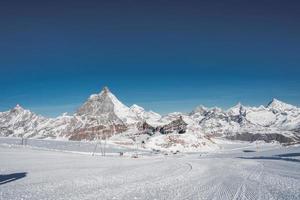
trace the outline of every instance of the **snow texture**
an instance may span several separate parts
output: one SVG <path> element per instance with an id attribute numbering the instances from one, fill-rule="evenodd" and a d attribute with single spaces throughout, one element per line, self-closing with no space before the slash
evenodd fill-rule
<path id="1" fill-rule="evenodd" d="M 220 199 L 224 200 L 241 199 L 282 199 L 295 200 L 300 199 L 300 147 L 283 148 L 276 144 L 229 142 L 225 140 L 218 140 L 217 142 L 222 148 L 216 152 L 210 153 L 158 155 L 146 154 L 137 158 L 109 156 L 104 157 L 34 148 L 11 145 L 0 144 L 0 174 L 0 200 L 14 200 L 75 199 L 159 199 Z M 52 141 L 47 145 L 55 150 L 56 141 Z M 77 152 L 81 149 L 77 145 Z M 77 143 L 68 142 L 73 145 Z"/>

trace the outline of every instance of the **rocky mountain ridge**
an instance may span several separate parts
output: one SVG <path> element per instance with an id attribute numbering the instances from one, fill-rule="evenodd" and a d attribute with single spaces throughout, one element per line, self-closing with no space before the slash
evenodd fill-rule
<path id="1" fill-rule="evenodd" d="M 219 108 L 209 108 L 202 106 L 197 107 L 190 113 L 171 113 L 165 116 L 161 116 L 153 111 L 146 111 L 141 107 L 137 105 L 127 106 L 122 103 L 106 87 L 98 94 L 91 95 L 83 105 L 79 108 L 75 114 L 71 116 L 65 115 L 55 118 L 45 118 L 25 109 L 18 105 L 14 108 L 5 112 L 0 112 L 0 135 L 11 137 L 46 138 L 62 138 L 74 140 L 92 140 L 116 135 L 124 133 L 153 135 L 157 133 L 164 134 L 175 134 L 177 133 L 194 135 L 198 137 L 220 137 L 248 141 L 263 140 L 267 142 L 276 141 L 282 143 L 296 143 L 300 141 L 300 108 L 274 99 L 266 106 L 252 107 L 244 106 L 240 103 L 226 111 Z"/>

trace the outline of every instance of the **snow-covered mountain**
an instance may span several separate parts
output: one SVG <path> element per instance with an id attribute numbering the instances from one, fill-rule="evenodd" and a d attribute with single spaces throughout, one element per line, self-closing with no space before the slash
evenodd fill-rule
<path id="1" fill-rule="evenodd" d="M 134 113 L 130 111 L 129 107 L 126 106 L 122 103 L 111 93 L 107 87 L 104 87 L 100 94 L 95 94 L 91 95 L 89 99 L 79 108 L 76 114 L 76 115 L 81 116 L 96 117 L 99 121 L 100 124 L 106 124 L 115 123 L 119 124 L 126 123 L 132 123 L 136 122 Z"/>
<path id="2" fill-rule="evenodd" d="M 161 117 L 160 115 L 152 111 L 147 112 L 143 108 L 139 106 L 134 104 L 130 108 L 125 105 L 117 99 L 115 95 L 111 93 L 107 87 L 104 87 L 100 94 L 95 94 L 91 95 L 89 99 L 79 108 L 76 114 L 77 116 L 81 116 L 94 117 L 98 119 L 100 124 L 108 124 L 112 123 L 121 124 L 127 124 L 127 125 L 136 123 L 143 120 L 152 121 L 158 121 Z"/>
<path id="3" fill-rule="evenodd" d="M 8 111 L 0 113 L 0 135 L 4 136 L 25 137 L 52 138 L 63 137 L 62 133 L 63 133 L 70 121 L 72 117 L 64 115 L 57 118 L 47 118 L 37 115 L 34 113 L 21 107 L 22 106 L 18 105 L 16 107 Z"/>
<path id="4" fill-rule="evenodd" d="M 275 140 L 284 143 L 286 143 L 299 140 L 300 136 L 299 132 L 300 122 L 300 109 L 294 106 L 287 104 L 276 99 L 273 99 L 267 106 L 251 107 L 244 106 L 240 103 L 233 107 L 225 111 L 218 108 L 213 108 L 209 109 L 204 107 L 196 108 L 190 115 L 191 119 L 198 121 L 202 131 L 207 135 L 218 136 L 223 136 L 232 139 L 237 139 L 250 141 L 259 140 L 257 139 L 268 141 Z"/>
<path id="5" fill-rule="evenodd" d="M 161 117 L 160 115 L 152 111 L 147 112 L 141 107 L 134 105 L 130 108 L 122 103 L 111 93 L 107 87 L 106 87 L 98 94 L 91 95 L 88 99 L 77 111 L 74 115 L 70 116 L 63 115 L 56 118 L 46 118 L 24 109 L 18 105 L 9 111 L 0 113 L 0 135 L 4 136 L 8 136 L 46 138 L 68 138 L 77 140 L 88 139 L 88 140 L 97 138 L 99 134 L 109 136 L 123 132 L 131 128 L 136 124 L 146 121 L 150 123 L 158 121 Z"/>
<path id="6" fill-rule="evenodd" d="M 88 100 L 82 105 L 74 115 L 73 124 L 69 125 L 69 129 L 73 129 L 72 131 L 68 131 L 68 137 L 75 140 L 90 139 L 94 139 L 100 136 L 101 137 L 105 136 L 110 137 L 116 134 L 127 131 L 133 129 L 137 124 L 147 120 L 147 121 L 151 122 L 156 120 L 161 117 L 160 115 L 151 111 L 147 112 L 141 107 L 134 105 L 130 108 L 117 99 L 117 97 L 113 94 L 110 91 L 107 87 L 104 87 L 102 91 L 98 94 L 94 94 L 90 96 Z M 78 128 L 74 129 L 75 125 Z"/>
<path id="7" fill-rule="evenodd" d="M 14 108 L 5 112 L 0 112 L 0 136 L 21 137 L 50 138 L 64 138 L 74 140 L 92 140 L 97 138 L 108 137 L 121 134 L 125 137 L 130 137 L 134 135 L 148 134 L 148 139 L 158 134 L 162 134 L 162 141 L 170 140 L 164 135 L 181 133 L 179 137 L 184 141 L 189 141 L 185 137 L 191 138 L 195 137 L 205 143 L 210 143 L 210 138 L 217 137 L 224 137 L 228 139 L 234 139 L 250 141 L 258 140 L 273 141 L 277 141 L 283 143 L 292 143 L 300 141 L 300 108 L 288 104 L 274 99 L 266 106 L 253 107 L 245 106 L 240 103 L 227 110 L 223 110 L 217 107 L 209 108 L 203 106 L 199 106 L 190 113 L 186 114 L 177 112 L 162 116 L 152 111 L 147 111 L 143 108 L 135 104 L 130 107 L 124 105 L 106 86 L 100 93 L 91 95 L 83 105 L 79 108 L 75 114 L 70 116 L 65 115 L 55 118 L 46 118 L 23 108 L 18 105 Z M 152 142 L 157 140 L 151 139 Z"/>

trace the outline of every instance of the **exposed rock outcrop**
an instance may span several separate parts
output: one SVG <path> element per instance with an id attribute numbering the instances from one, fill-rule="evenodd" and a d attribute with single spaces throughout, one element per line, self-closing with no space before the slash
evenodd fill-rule
<path id="1" fill-rule="evenodd" d="M 182 134 L 186 132 L 187 126 L 188 124 L 185 122 L 184 121 L 180 115 L 180 118 L 169 123 L 170 124 L 165 125 L 159 129 L 160 133 L 165 134 L 176 132 L 180 134 Z"/>

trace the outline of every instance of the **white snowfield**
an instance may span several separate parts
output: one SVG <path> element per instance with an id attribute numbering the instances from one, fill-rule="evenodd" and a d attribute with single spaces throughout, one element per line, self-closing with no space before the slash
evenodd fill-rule
<path id="1" fill-rule="evenodd" d="M 52 141 L 47 141 L 48 145 L 42 145 L 51 150 L 40 149 L 35 141 L 31 144 L 35 147 L 17 145 L 10 141 L 3 139 L 0 143 L 0 200 L 25 199 L 31 200 L 56 199 L 102 199 L 185 199 L 256 199 L 300 199 L 300 147 L 282 147 L 277 144 L 230 142 L 222 140 L 216 142 L 221 146 L 220 150 L 209 153 L 203 153 L 167 155 L 149 153 L 141 155 L 137 158 L 132 158 L 128 156 L 91 156 L 88 150 L 74 142 L 64 146 L 74 146 L 73 150 L 86 152 L 86 154 L 71 153 L 62 150 L 62 142 Z M 113 151 L 111 147 L 107 151 Z"/>

